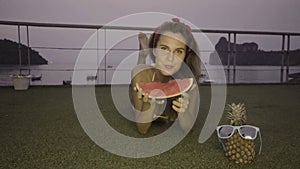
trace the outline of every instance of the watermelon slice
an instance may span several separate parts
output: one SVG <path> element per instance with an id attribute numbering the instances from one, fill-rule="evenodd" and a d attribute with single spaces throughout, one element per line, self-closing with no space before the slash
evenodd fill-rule
<path id="1" fill-rule="evenodd" d="M 160 99 L 169 98 L 177 96 L 187 91 L 192 87 L 193 83 L 193 79 L 191 78 L 185 78 L 183 79 L 175 79 L 171 80 L 166 83 L 163 83 L 159 81 L 146 82 L 142 82 L 138 83 L 137 84 L 136 86 L 138 90 L 142 89 L 142 95 L 149 94 L 149 98 L 153 98 Z"/>

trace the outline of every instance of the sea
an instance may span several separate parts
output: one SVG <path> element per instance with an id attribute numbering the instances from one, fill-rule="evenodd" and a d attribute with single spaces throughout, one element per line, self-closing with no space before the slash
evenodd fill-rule
<path id="1" fill-rule="evenodd" d="M 81 72 L 83 75 L 81 84 L 130 84 L 130 77 L 131 69 L 134 65 L 129 66 L 120 68 L 116 66 L 109 66 L 106 69 L 102 68 L 90 70 L 87 69 L 85 70 L 74 69 L 74 63 L 67 64 L 65 63 L 63 64 L 51 63 L 47 65 L 33 65 L 29 67 L 27 66 L 9 65 L 0 65 L 0 86 L 12 86 L 13 83 L 11 75 L 20 73 L 25 74 L 30 74 L 34 77 L 42 76 L 40 80 L 31 81 L 29 85 L 63 85 L 63 81 L 72 81 L 75 72 Z M 204 82 L 222 83 L 226 80 L 226 83 L 280 83 L 282 79 L 284 83 L 291 78 L 286 78 L 286 67 L 284 67 L 283 76 L 281 76 L 281 66 L 236 66 L 235 77 L 234 75 L 233 66 L 230 67 L 230 71 L 227 71 L 227 66 L 213 65 L 206 65 L 202 67 L 202 72 L 203 76 L 200 81 L 206 83 Z M 290 66 L 288 74 L 299 73 L 300 71 L 300 65 L 298 66 Z"/>

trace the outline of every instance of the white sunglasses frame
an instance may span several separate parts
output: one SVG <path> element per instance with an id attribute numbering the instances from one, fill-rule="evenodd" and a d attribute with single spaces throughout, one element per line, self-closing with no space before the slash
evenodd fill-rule
<path id="1" fill-rule="evenodd" d="M 257 135 L 258 131 L 259 133 L 259 128 L 254 126 L 248 125 L 235 126 L 229 125 L 220 125 L 222 126 L 217 126 L 216 130 L 217 130 L 218 137 L 224 139 L 230 138 L 234 133 L 236 129 L 237 130 L 238 130 L 239 133 L 242 138 L 247 139 L 253 140 L 256 139 Z M 240 130 L 240 128 L 243 128 L 241 127 L 245 127 L 254 128 L 256 131 L 255 135 L 252 139 L 252 137 L 250 138 L 246 138 L 248 137 L 243 136 Z M 232 133 L 229 136 L 223 137 L 220 136 L 219 129 L 223 127 L 228 127 L 226 126 L 230 127 L 234 128 L 233 129 Z"/>
<path id="2" fill-rule="evenodd" d="M 224 144 L 221 139 L 227 139 L 231 137 L 232 137 L 235 132 L 235 130 L 238 130 L 239 135 L 243 138 L 245 139 L 254 140 L 255 140 L 257 136 L 257 132 L 258 133 L 260 140 L 260 146 L 258 154 L 261 154 L 262 146 L 262 140 L 261 133 L 259 128 L 251 125 L 243 125 L 239 126 L 225 125 L 220 125 L 222 126 L 217 126 L 216 130 L 218 138 L 222 145 L 225 152 L 226 152 L 226 149 Z M 239 129 L 242 127 L 250 127 L 255 129 L 256 131 L 255 136 L 252 138 L 247 138 L 245 137 L 241 134 Z M 233 129 L 232 133 L 228 136 L 224 137 L 221 137 L 219 131 L 221 127 L 225 127 L 223 126 L 228 126 L 233 128 Z"/>

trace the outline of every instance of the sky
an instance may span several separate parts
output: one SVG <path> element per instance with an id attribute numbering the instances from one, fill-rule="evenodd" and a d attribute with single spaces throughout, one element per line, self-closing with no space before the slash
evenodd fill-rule
<path id="1" fill-rule="evenodd" d="M 104 25 L 122 17 L 137 13 L 150 12 L 160 12 L 175 15 L 185 19 L 200 29 L 215 29 L 238 30 L 267 31 L 300 32 L 300 0 L 253 0 L 249 1 L 243 0 L 186 0 L 188 1 L 170 0 L 148 1 L 142 0 L 110 0 L 106 1 L 98 0 L 47 0 L 0 0 L 0 20 L 5 21 L 22 21 L 35 22 L 58 23 L 83 24 Z M 275 48 L 280 50 L 280 39 L 267 38 L 266 43 L 259 44 L 261 48 L 269 50 Z M 300 38 L 294 38 L 291 44 L 292 48 L 300 48 Z M 0 24 L 0 37 L 13 34 L 6 29 L 2 29 Z M 263 40 L 257 37 L 253 38 L 251 37 L 243 41 L 251 41 L 257 40 L 258 43 Z M 147 19 L 141 25 L 146 24 L 150 21 Z M 244 38 L 242 36 L 239 40 L 242 42 Z M 212 38 L 214 44 L 216 40 Z M 51 37 L 46 38 L 51 39 Z"/>
<path id="2" fill-rule="evenodd" d="M 0 0 L 0 19 L 4 20 L 22 21 L 39 22 L 70 23 L 99 24 L 105 24 L 113 20 L 126 15 L 143 12 L 160 12 L 173 14 L 179 16 L 188 20 L 201 28 L 210 29 L 226 29 L 257 30 L 280 31 L 300 31 L 300 21 L 299 14 L 300 0 L 253 0 L 249 1 L 243 0 L 190 0 L 186 1 L 172 0 L 147 1 L 143 0 L 111 0 L 107 1 L 95 0 L 50 0 Z"/>

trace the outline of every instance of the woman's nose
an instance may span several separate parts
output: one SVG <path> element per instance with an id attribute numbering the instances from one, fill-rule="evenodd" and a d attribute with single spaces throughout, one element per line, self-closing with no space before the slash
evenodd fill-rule
<path id="1" fill-rule="evenodd" d="M 173 53 L 169 52 L 167 56 L 168 61 L 173 61 L 175 56 L 174 55 Z"/>

